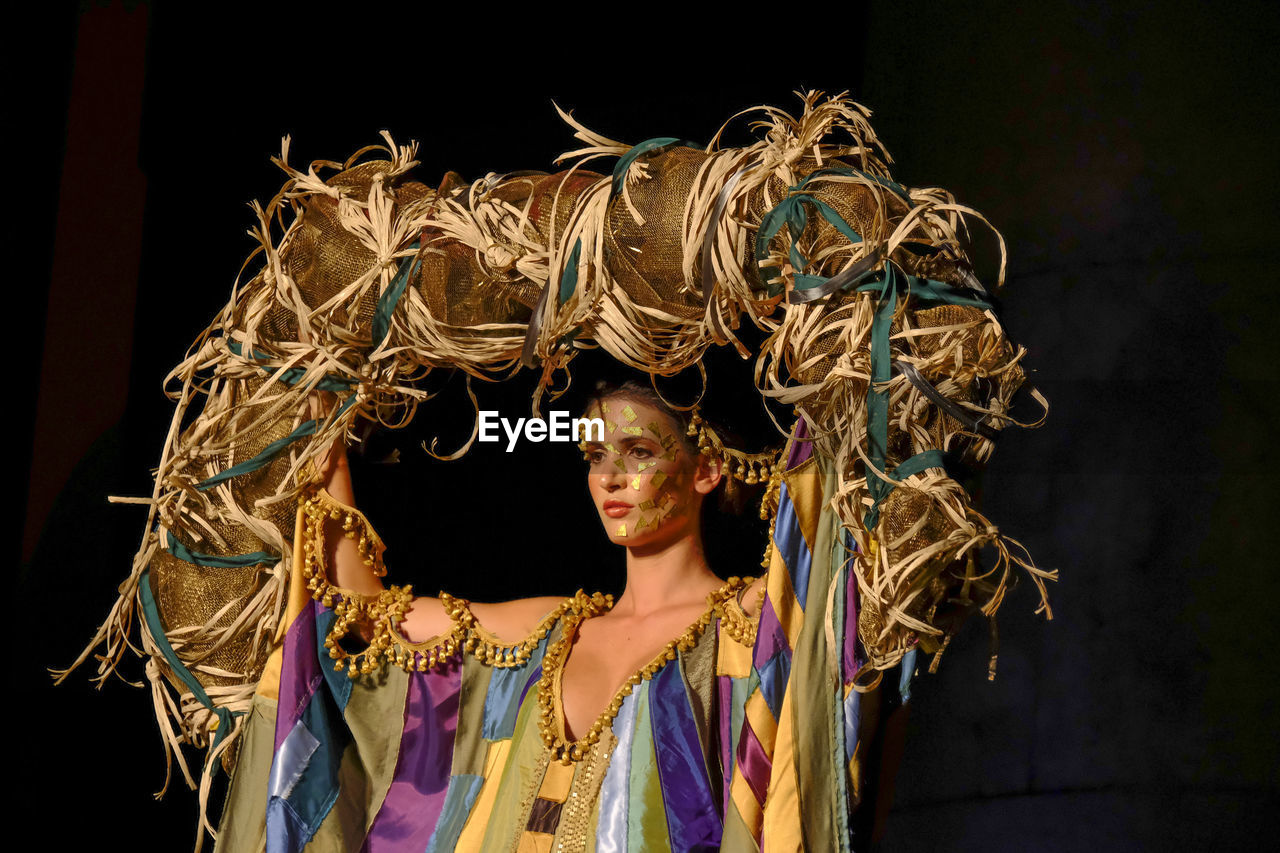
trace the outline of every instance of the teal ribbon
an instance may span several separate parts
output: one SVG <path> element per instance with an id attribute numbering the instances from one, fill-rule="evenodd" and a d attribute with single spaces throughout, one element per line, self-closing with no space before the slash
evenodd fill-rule
<path id="1" fill-rule="evenodd" d="M 864 526 L 872 531 L 878 520 L 880 504 L 900 479 L 932 467 L 943 467 L 944 456 L 940 450 L 928 450 L 910 457 L 895 468 L 892 478 L 887 466 L 887 449 L 889 393 L 884 387 L 892 377 L 892 361 L 889 342 L 890 329 L 899 298 L 908 299 L 914 296 L 922 301 L 971 306 L 989 309 L 991 304 L 969 295 L 949 284 L 906 274 L 893 261 L 886 261 L 881 276 L 876 280 L 857 287 L 858 292 L 876 292 L 876 310 L 873 316 L 871 335 L 871 378 L 867 400 L 867 455 L 878 471 L 884 472 L 884 476 L 868 471 L 868 490 L 874 503 L 864 516 Z"/>
<path id="2" fill-rule="evenodd" d="M 356 383 L 355 379 L 345 377 L 326 375 L 315 386 L 318 390 L 334 392 L 340 392 L 348 389 Z M 263 365 L 262 369 L 270 374 L 279 374 L 280 381 L 291 386 L 300 382 L 305 375 L 305 369 L 297 366 L 283 370 Z M 238 342 L 229 338 L 226 340 L 228 348 L 237 356 L 242 356 L 243 346 Z M 253 350 L 253 360 L 258 361 L 270 360 L 271 356 L 258 350 Z"/>
<path id="3" fill-rule="evenodd" d="M 208 567 L 227 568 L 235 568 L 263 564 L 274 564 L 279 562 L 280 557 L 263 551 L 231 556 L 216 556 L 193 551 L 187 548 L 171 531 L 167 531 L 167 550 L 174 556 L 191 564 Z"/>
<path id="4" fill-rule="evenodd" d="M 567 258 L 560 279 L 558 295 L 559 305 L 563 305 L 573 293 L 576 288 L 578 277 L 578 267 L 580 259 L 582 244 L 581 238 L 578 238 L 573 248 Z"/>
<path id="5" fill-rule="evenodd" d="M 615 198 L 621 193 L 627 172 L 631 165 L 640 157 L 647 153 L 673 145 L 698 149 L 703 148 L 695 143 L 673 137 L 659 137 L 646 140 L 634 146 L 621 156 L 616 164 L 612 174 L 610 199 Z"/>
<path id="6" fill-rule="evenodd" d="M 909 192 L 904 186 L 888 179 L 856 169 L 844 167 L 829 167 L 816 170 L 805 177 L 794 189 L 803 189 L 811 181 L 818 178 L 830 176 L 861 177 L 886 188 L 895 193 L 903 201 L 910 204 Z"/>
<path id="7" fill-rule="evenodd" d="M 301 424 L 288 435 L 271 443 L 256 455 L 195 485 L 196 490 L 204 491 L 231 478 L 262 468 L 290 444 L 304 437 L 314 434 L 320 423 L 314 418 Z M 353 405 L 357 398 L 356 394 L 352 392 L 332 416 L 340 415 Z"/>
<path id="8" fill-rule="evenodd" d="M 166 662 L 174 673 L 191 691 L 198 701 L 217 716 L 219 722 L 213 742 L 215 748 L 232 730 L 234 717 L 242 716 L 244 712 L 233 712 L 226 708 L 216 706 L 196 678 L 180 660 L 167 639 L 160 616 L 150 585 L 149 568 L 143 570 L 139 580 L 139 591 L 144 617 L 151 635 Z"/>
<path id="9" fill-rule="evenodd" d="M 415 255 L 403 259 L 395 276 L 387 289 L 380 297 L 376 307 L 372 323 L 372 343 L 375 348 L 385 341 L 389 333 L 392 315 L 406 288 L 409 281 L 417 272 L 421 265 L 421 259 Z M 420 241 L 416 240 L 409 247 L 416 250 L 420 248 Z"/>
<path id="10" fill-rule="evenodd" d="M 757 234 L 755 256 L 758 263 L 768 255 L 768 245 L 785 224 L 792 238 L 788 257 L 795 272 L 795 289 L 804 290 L 826 283 L 827 278 L 799 273 L 809 263 L 798 250 L 798 241 L 808 222 L 808 207 L 812 207 L 828 222 L 853 243 L 862 243 L 862 237 L 828 204 L 810 194 L 797 191 L 805 185 L 803 181 L 781 202 L 765 214 L 761 221 Z M 778 268 L 760 266 L 761 271 L 766 281 L 778 272 Z M 781 283 L 770 286 L 769 293 L 774 296 L 781 291 Z"/>

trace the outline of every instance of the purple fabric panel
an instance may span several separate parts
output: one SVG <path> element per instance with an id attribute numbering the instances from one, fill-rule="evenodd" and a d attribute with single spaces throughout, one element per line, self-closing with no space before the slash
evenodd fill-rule
<path id="1" fill-rule="evenodd" d="M 284 740 L 293 729 L 311 697 L 319 686 L 323 678 L 316 655 L 316 602 L 308 601 L 286 633 L 284 644 L 275 735 L 273 753 L 278 752 Z"/>
<path id="2" fill-rule="evenodd" d="M 716 676 L 718 700 L 718 723 L 721 768 L 722 766 L 723 792 L 722 815 L 728 815 L 730 787 L 729 782 L 732 778 L 732 745 L 733 741 L 732 722 L 732 677 L 725 675 Z"/>
<path id="3" fill-rule="evenodd" d="M 801 464 L 813 455 L 813 442 L 797 440 L 792 445 L 788 458 L 786 466 L 788 470 Z M 806 419 L 802 416 L 798 419 L 795 435 L 797 439 L 804 439 L 810 435 Z"/>
<path id="4" fill-rule="evenodd" d="M 462 663 L 456 659 L 445 668 L 410 674 L 404 728 L 399 755 L 391 786 L 369 832 L 364 848 L 372 853 L 418 853 L 425 850 L 440 816 L 449 784 L 459 705 Z"/>
<path id="5" fill-rule="evenodd" d="M 738 766 L 758 802 L 764 803 L 770 776 L 772 763 L 770 758 L 764 749 L 749 722 L 745 720 L 739 741 L 737 752 Z"/>
<path id="6" fill-rule="evenodd" d="M 790 652 L 789 642 L 774 608 L 772 599 L 766 596 L 762 607 L 758 625 L 756 642 L 753 651 L 752 658 L 753 666 L 758 669 L 770 660 L 781 648 Z"/>
<path id="7" fill-rule="evenodd" d="M 526 696 L 531 687 L 540 680 L 542 673 L 542 667 L 540 663 L 533 670 L 521 691 L 517 706 L 523 705 Z"/>
<path id="8" fill-rule="evenodd" d="M 672 849 L 686 851 L 719 849 L 722 831 L 722 820 L 718 805 L 711 797 L 711 787 L 693 710 L 678 664 L 672 662 L 659 671 L 650 684 L 651 725 L 668 831 Z"/>
<path id="9" fill-rule="evenodd" d="M 858 622 L 859 595 L 856 575 L 850 565 L 845 567 L 846 582 L 843 657 L 843 679 L 846 683 L 852 680 L 861 665 L 861 657 L 859 653 Z M 846 540 L 849 546 L 848 551 L 850 559 L 856 551 L 856 545 Z"/>

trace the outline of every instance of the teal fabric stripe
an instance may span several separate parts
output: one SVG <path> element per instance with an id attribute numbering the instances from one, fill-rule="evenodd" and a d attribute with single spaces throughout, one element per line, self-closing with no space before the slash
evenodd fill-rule
<path id="1" fill-rule="evenodd" d="M 674 145 L 698 149 L 702 147 L 694 143 L 673 137 L 659 137 L 646 140 L 634 146 L 619 158 L 612 174 L 610 199 L 615 198 L 621 193 L 626 174 L 632 164 L 641 156 L 652 151 Z"/>
<path id="2" fill-rule="evenodd" d="M 403 259 L 395 276 L 387 289 L 381 296 L 377 304 L 372 324 L 372 342 L 375 348 L 385 341 L 389 333 L 391 317 L 403 294 L 411 277 L 416 274 L 421 265 L 421 260 L 414 255 Z M 420 249 L 420 241 L 416 240 L 409 247 L 415 250 Z"/>
<path id="3" fill-rule="evenodd" d="M 319 390 L 337 392 L 346 390 L 356 383 L 355 379 L 337 376 L 327 375 L 320 380 L 315 387 Z M 304 368 L 295 366 L 282 371 L 278 368 L 273 368 L 264 365 L 262 369 L 270 374 L 279 373 L 279 377 L 282 382 L 290 386 L 295 385 L 303 378 L 306 372 Z M 243 346 L 238 342 L 229 338 L 225 340 L 229 349 L 237 356 L 242 356 Z M 256 349 L 253 353 L 253 360 L 258 361 L 270 360 L 271 356 Z"/>
<path id="4" fill-rule="evenodd" d="M 301 424 L 287 436 L 273 442 L 256 455 L 197 484 L 194 488 L 203 491 L 236 476 L 256 470 L 266 465 L 279 453 L 293 442 L 315 433 L 318 427 L 318 420 L 312 419 Z M 346 411 L 357 400 L 357 395 L 352 392 L 333 415 L 334 418 Z"/>
<path id="5" fill-rule="evenodd" d="M 428 844 L 425 853 L 440 853 L 454 850 L 461 832 L 473 808 L 484 781 L 484 776 L 469 774 L 460 774 L 451 776 L 440 818 Z"/>
<path id="6" fill-rule="evenodd" d="M 244 712 L 232 712 L 226 708 L 216 707 L 200 683 L 179 659 L 167 639 L 151 588 L 148 568 L 143 570 L 139 579 L 139 594 L 145 619 L 150 633 L 166 662 L 174 673 L 192 692 L 196 699 L 218 717 L 219 722 L 213 741 L 215 748 L 232 729 L 234 717 L 241 716 Z"/>
<path id="7" fill-rule="evenodd" d="M 573 293 L 576 288 L 578 277 L 578 267 L 580 260 L 582 241 L 579 237 L 566 260 L 561 276 L 558 295 L 559 305 L 563 305 Z"/>
<path id="8" fill-rule="evenodd" d="M 245 567 L 260 564 L 274 564 L 280 561 L 279 556 L 262 551 L 226 557 L 206 554 L 189 550 L 171 531 L 167 531 L 167 549 L 173 556 L 198 566 L 225 568 Z"/>

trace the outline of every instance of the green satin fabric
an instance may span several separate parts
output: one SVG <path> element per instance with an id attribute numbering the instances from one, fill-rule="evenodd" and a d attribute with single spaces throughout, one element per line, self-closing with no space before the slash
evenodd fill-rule
<path id="1" fill-rule="evenodd" d="M 628 822 L 628 850 L 637 852 L 670 850 L 670 843 L 650 719 L 650 681 L 644 681 L 638 691 L 635 730 L 631 752 Z"/>

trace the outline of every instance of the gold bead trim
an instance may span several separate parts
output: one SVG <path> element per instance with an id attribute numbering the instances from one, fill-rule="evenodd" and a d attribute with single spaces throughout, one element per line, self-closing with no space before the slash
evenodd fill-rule
<path id="1" fill-rule="evenodd" d="M 336 618 L 324 642 L 336 670 L 346 670 L 350 677 L 373 672 L 385 662 L 393 663 L 406 671 L 426 671 L 452 658 L 463 643 L 465 632 L 456 622 L 449 632 L 424 643 L 409 643 L 394 630 L 413 603 L 412 585 L 392 586 L 375 595 L 359 593 L 330 584 L 325 558 L 325 522 L 341 519 L 344 535 L 356 541 L 366 565 L 378 576 L 386 574 L 381 559 L 384 544 L 363 514 L 338 502 L 322 489 L 314 489 L 303 500 L 303 574 L 312 597 L 334 611 Z M 371 632 L 368 645 L 361 652 L 349 653 L 339 643 L 358 625 L 367 626 Z"/>
<path id="2" fill-rule="evenodd" d="M 699 450 L 703 455 L 721 460 L 725 466 L 725 470 L 735 479 L 749 484 L 768 483 L 781 472 L 780 451 L 776 450 L 752 454 L 737 450 L 724 444 L 716 432 L 704 422 L 696 406 L 691 412 L 687 435 L 696 439 Z"/>
<path id="3" fill-rule="evenodd" d="M 765 593 L 765 585 L 761 583 L 755 617 L 748 616 L 735 594 L 728 597 L 716 605 L 715 613 L 721 620 L 721 627 L 725 634 L 739 644 L 750 648 L 754 647 L 757 631 L 761 603 Z M 756 578 L 746 577 L 742 579 L 742 588 L 749 588 Z"/>
<path id="4" fill-rule="evenodd" d="M 506 642 L 492 635 L 478 623 L 467 600 L 441 592 L 440 600 L 453 625 L 447 633 L 420 643 L 411 642 L 396 630 L 413 602 L 412 586 L 392 586 L 376 595 L 362 594 L 330 584 L 325 558 L 325 521 L 342 520 L 344 534 L 356 541 L 366 562 L 379 576 L 386 574 L 380 559 L 384 544 L 363 514 L 340 503 L 320 488 L 303 499 L 303 573 L 312 597 L 334 611 L 336 618 L 324 643 L 338 670 L 346 669 L 349 676 L 372 673 L 387 661 L 407 671 L 425 672 L 451 659 L 461 648 L 489 666 L 512 667 L 523 665 L 565 612 L 577 605 L 571 597 L 541 620 L 538 626 L 522 641 Z M 359 653 L 348 653 L 339 642 L 361 623 L 373 631 L 368 646 Z"/>
<path id="5" fill-rule="evenodd" d="M 567 599 L 553 611 L 543 618 L 537 627 L 522 641 L 506 642 L 493 635 L 480 625 L 471 611 L 469 601 L 441 592 L 440 599 L 450 617 L 464 637 L 463 648 L 485 664 L 501 668 L 521 666 L 529 661 L 532 654 L 551 629 L 575 603 L 575 598 Z M 586 595 L 580 590 L 578 595 Z"/>
<path id="6" fill-rule="evenodd" d="M 746 582 L 741 578 L 731 576 L 721 588 L 707 595 L 707 609 L 680 637 L 670 642 L 642 669 L 630 676 L 584 736 L 572 742 L 566 741 L 558 693 L 565 663 L 580 622 L 613 608 L 612 596 L 603 597 L 598 593 L 589 598 L 581 590 L 574 600 L 575 604 L 566 614 L 561 638 L 549 648 L 544 658 L 538 693 L 540 734 L 553 759 L 564 764 L 580 761 L 590 754 L 591 750 L 615 719 L 625 698 L 643 681 L 647 681 L 680 653 L 692 649 L 713 618 L 722 612 L 722 605 L 726 600 L 733 599 Z"/>

